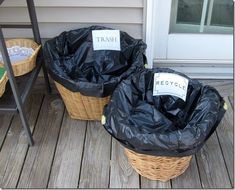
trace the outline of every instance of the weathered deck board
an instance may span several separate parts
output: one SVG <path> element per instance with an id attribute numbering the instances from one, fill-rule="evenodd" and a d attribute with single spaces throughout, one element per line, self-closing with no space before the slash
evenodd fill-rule
<path id="1" fill-rule="evenodd" d="M 79 184 L 79 188 L 108 188 L 109 180 L 110 159 L 110 155 L 111 151 L 110 152 L 111 142 L 111 137 L 103 128 L 100 123 L 101 122 L 88 122 L 87 129 L 84 151 L 84 152 L 81 171 Z"/>
<path id="2" fill-rule="evenodd" d="M 233 172 L 234 166 L 234 151 L 233 153 L 234 144 L 233 142 L 234 138 L 233 129 L 234 131 L 233 124 L 233 111 L 228 99 L 229 98 L 225 98 L 225 100 L 228 106 L 228 109 L 225 114 L 224 117 L 221 122 L 217 129 L 217 133 L 220 143 L 224 158 L 226 162 L 227 169 L 229 173 L 230 179 L 233 186 L 234 178 L 234 170 Z"/>
<path id="3" fill-rule="evenodd" d="M 199 174 L 197 165 L 196 160 L 194 155 L 190 163 L 189 167 L 186 171 L 185 173 L 184 173 L 180 176 L 174 179 L 172 179 L 172 187 L 174 188 L 178 188 L 182 189 L 187 188 L 185 189 L 192 188 L 201 188 L 201 184 Z"/>
<path id="4" fill-rule="evenodd" d="M 200 175 L 203 189 L 204 188 L 231 188 L 231 186 L 228 174 L 226 168 L 225 164 L 219 144 L 216 134 L 214 133 L 208 140 L 201 150 L 196 154 L 197 158 Z"/>
<path id="5" fill-rule="evenodd" d="M 35 145 L 29 148 L 20 179 L 19 181 L 18 188 L 46 188 L 49 176 L 52 163 L 58 135 L 60 129 L 64 111 L 64 107 L 61 100 L 56 96 L 46 96 L 43 103 L 42 107 L 35 130 L 33 137 L 35 141 Z"/>
<path id="6" fill-rule="evenodd" d="M 112 151 L 111 162 L 110 181 L 110 188 L 139 188 L 139 176 L 137 172 L 135 172 L 135 171 L 129 163 L 127 158 L 125 154 L 124 153 L 124 148 L 119 144 L 121 143 L 117 142 L 113 137 L 112 142 Z"/>
<path id="7" fill-rule="evenodd" d="M 7 134 L 9 128 L 11 124 L 13 117 L 13 115 L 0 115 L 0 122 L 1 120 L 0 125 L 0 148 L 1 150 L 2 145 Z"/>
<path id="8" fill-rule="evenodd" d="M 201 80 L 199 81 L 203 83 L 203 84 L 212 86 L 216 88 L 219 92 L 222 97 L 225 97 L 233 95 L 233 80 Z"/>
<path id="9" fill-rule="evenodd" d="M 47 90 L 45 86 L 45 81 L 43 77 L 41 76 L 40 75 L 37 79 L 33 88 L 32 91 L 33 94 L 39 94 L 37 93 L 41 94 L 42 93 L 47 94 Z M 54 82 L 52 78 L 49 76 L 51 88 L 51 94 L 59 94 L 58 90 L 57 90 Z"/>
<path id="10" fill-rule="evenodd" d="M 16 188 L 17 183 L 20 176 L 21 170 L 23 166 L 25 157 L 28 149 L 28 142 L 26 136 L 22 127 L 21 121 L 19 115 L 16 115 L 13 120 L 0 153 L 0 187 L 11 188 Z M 26 109 L 27 116 L 31 130 L 32 132 L 33 130 L 35 125 L 42 101 L 43 97 L 42 95 L 34 95 L 36 96 L 30 98 Z"/>
<path id="11" fill-rule="evenodd" d="M 55 156 L 53 164 L 48 187 L 51 188 L 77 188 L 81 163 L 84 142 L 87 122 L 85 121 L 74 120 L 70 118 L 67 111 L 64 116 L 59 139 Z"/>
<path id="12" fill-rule="evenodd" d="M 146 179 L 148 178 L 141 177 L 141 188 L 148 189 L 159 189 L 157 188 L 162 189 L 167 188 L 167 189 L 171 188 L 171 181 L 163 182 L 152 180 Z"/>
<path id="13" fill-rule="evenodd" d="M 99 188 L 118 187 L 129 188 L 134 187 L 149 188 L 193 188 L 200 187 L 198 178 L 200 177 L 202 188 L 231 188 L 234 176 L 233 171 L 233 116 L 233 82 L 230 80 L 209 80 L 206 84 L 216 87 L 227 102 L 229 101 L 231 105 L 228 104 L 228 110 L 216 133 L 210 138 L 206 144 L 198 154 L 188 170 L 181 176 L 166 183 L 149 180 L 143 177 L 138 178 L 135 172 L 131 173 L 123 154 L 122 149 L 118 143 L 112 142 L 112 147 L 110 134 L 106 133 L 98 122 L 89 122 L 88 130 L 84 129 L 84 122 L 69 119 L 67 114 L 63 115 L 59 101 L 52 102 L 57 99 L 53 94 L 52 99 L 47 95 L 42 107 L 37 121 L 37 114 L 42 103 L 42 95 L 34 95 L 30 98 L 29 107 L 27 113 L 30 119 L 30 126 L 32 130 L 37 122 L 34 134 L 35 143 L 34 147 L 28 148 L 27 139 L 24 135 L 19 117 L 6 115 L 0 116 L 0 147 L 3 146 L 0 150 L 0 187 L 11 188 L 20 187 L 37 187 L 44 188 L 49 187 L 68 188 L 85 187 L 90 188 L 94 187 Z M 42 85 L 35 88 L 33 93 L 41 93 L 44 89 L 44 82 L 42 79 Z M 199 177 L 197 173 L 196 164 L 197 163 L 199 171 Z M 53 93 L 57 93 L 55 89 Z"/>
<path id="14" fill-rule="evenodd" d="M 234 96 L 232 95 L 228 97 L 229 99 L 229 101 L 231 104 L 232 109 L 234 109 Z"/>

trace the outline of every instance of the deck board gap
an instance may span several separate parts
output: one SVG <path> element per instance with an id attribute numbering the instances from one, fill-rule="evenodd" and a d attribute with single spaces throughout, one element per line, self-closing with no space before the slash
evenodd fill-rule
<path id="1" fill-rule="evenodd" d="M 233 150 L 234 146 L 234 134 L 233 119 L 233 115 L 234 109 L 233 111 L 232 105 L 229 98 L 231 97 L 224 97 L 224 99 L 227 104 L 228 109 L 227 110 L 221 122 L 219 127 L 217 128 L 216 132 L 220 149 L 221 149 L 223 159 L 224 159 L 225 164 L 225 168 L 229 175 L 228 176 L 233 187 L 234 183 L 233 180 L 234 176 L 234 172 L 232 168 L 233 168 L 234 164 L 234 153 L 230 150 Z"/>
<path id="2" fill-rule="evenodd" d="M 20 172 L 19 176 L 17 180 L 16 187 L 17 190 L 18 186 L 20 179 L 23 169 L 25 163 L 25 159 L 26 160 L 29 148 L 29 146 L 28 146 L 25 156 L 23 162 Z"/>
<path id="3" fill-rule="evenodd" d="M 195 153 L 195 159 L 198 171 L 199 181 L 200 179 L 201 188 L 203 188 L 203 184 L 202 183 L 200 170 L 197 157 Z"/>
<path id="4" fill-rule="evenodd" d="M 35 127 L 33 135 L 35 142 L 35 146 L 29 148 L 20 178 L 17 188 L 46 188 L 53 156 L 54 150 L 57 141 L 58 134 L 60 130 L 60 126 L 64 111 L 64 106 L 61 100 L 58 96 L 54 95 L 49 95 L 44 98 L 41 108 L 37 123 Z"/>
<path id="5" fill-rule="evenodd" d="M 110 150 L 110 161 L 111 163 L 112 157 L 112 145 L 113 137 L 111 137 L 111 141 Z M 108 185 L 108 188 L 110 188 L 110 184 L 111 176 L 110 178 L 111 174 L 111 165 L 110 163 L 109 173 L 109 178 L 108 183 L 109 181 Z"/>
<path id="6" fill-rule="evenodd" d="M 230 105 L 232 109 L 233 111 L 234 109 L 234 102 L 232 101 L 234 101 L 230 95 L 228 98 Z"/>
<path id="7" fill-rule="evenodd" d="M 220 139 L 217 133 L 217 129 L 215 133 L 216 133 L 216 138 L 217 136 L 219 146 L 221 150 L 222 155 L 225 165 L 226 170 L 229 177 L 229 179 L 231 186 L 233 186 L 232 183 L 233 185 L 232 181 L 231 176 L 230 176 L 227 164 L 225 158 L 222 146 L 221 147 Z"/>
<path id="8" fill-rule="evenodd" d="M 78 181 L 77 188 L 79 188 L 80 179 L 81 177 L 82 165 L 84 154 L 85 144 L 87 136 L 88 122 L 87 120 L 86 122 L 86 126 L 84 139 L 83 143 L 83 147 L 81 159 L 80 164 L 80 168 Z"/>
<path id="9" fill-rule="evenodd" d="M 51 174 L 52 168 L 54 161 L 57 148 L 58 142 L 60 136 L 63 120 L 64 122 L 65 112 L 66 109 L 64 107 L 63 114 L 60 124 L 60 128 L 57 136 L 56 144 L 54 150 L 52 161 L 50 167 L 49 175 L 48 178 L 46 186 L 47 189 L 48 187 L 48 186 Z"/>
<path id="10" fill-rule="evenodd" d="M 219 143 L 216 133 L 214 133 L 207 141 L 206 143 L 196 155 L 198 160 L 199 173 L 201 176 L 202 188 L 223 188 L 221 189 L 227 188 L 231 188 L 231 184 L 229 174 L 226 167 L 225 163 Z M 209 151 L 212 150 L 211 152 Z"/>
<path id="11" fill-rule="evenodd" d="M 3 146 L 8 133 L 12 124 L 14 117 L 14 115 L 12 115 L 10 121 L 6 132 L 3 140 L 0 146 L 0 153 L 1 151 Z"/>
<path id="12" fill-rule="evenodd" d="M 141 179 L 141 175 L 139 173 L 139 188 L 142 189 Z"/>
<path id="13" fill-rule="evenodd" d="M 105 130 L 102 126 L 100 122 L 101 121 L 88 121 L 87 132 L 85 133 L 87 133 L 82 164 L 81 177 L 79 181 L 79 188 L 108 188 L 109 178 L 110 160 L 109 155 L 110 157 L 110 149 L 111 137 Z"/>
<path id="14" fill-rule="evenodd" d="M 32 137 L 33 135 L 35 130 L 34 130 L 37 124 L 38 120 L 41 110 L 45 97 L 45 96 L 44 94 L 40 103 L 39 110 L 37 114 L 36 118 L 32 132 Z M 20 172 L 18 179 L 17 178 L 16 188 L 18 188 L 18 186 L 20 179 L 23 169 L 27 156 L 29 148 L 29 147 L 28 145 L 26 152 L 23 162 Z"/>
<path id="15" fill-rule="evenodd" d="M 40 103 L 39 110 L 37 114 L 36 118 L 32 132 L 32 136 L 33 136 L 35 129 L 36 126 L 38 122 L 39 116 L 41 112 L 42 106 L 45 99 L 45 95 L 44 94 Z"/>

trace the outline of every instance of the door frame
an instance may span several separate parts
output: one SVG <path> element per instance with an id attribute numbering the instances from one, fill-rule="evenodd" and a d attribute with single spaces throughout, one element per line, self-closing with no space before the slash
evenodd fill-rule
<path id="1" fill-rule="evenodd" d="M 193 34 L 175 33 L 169 34 L 170 25 L 171 9 L 172 0 L 146 0 L 146 25 L 146 42 L 148 46 L 146 53 L 148 60 L 149 68 L 151 68 L 157 64 L 161 66 L 181 68 L 182 71 L 186 70 L 195 69 L 199 72 L 192 77 L 200 78 L 232 78 L 233 76 L 232 72 L 233 58 L 233 35 L 223 34 Z M 214 48 L 215 44 L 217 40 L 221 43 L 229 44 L 229 51 L 227 50 L 219 49 L 220 53 L 214 53 L 219 50 L 209 52 L 209 54 L 205 51 L 206 47 L 199 48 L 200 43 L 193 44 L 186 40 L 190 39 L 198 39 L 194 41 L 196 42 L 210 39 L 209 40 L 211 43 L 207 44 L 208 48 Z M 193 51 L 195 44 L 199 51 L 201 50 L 201 55 L 196 52 L 189 56 L 184 56 L 180 55 L 180 48 L 188 47 L 184 49 L 187 52 Z M 210 75 L 206 75 L 206 72 L 210 72 L 211 68 L 214 74 Z M 203 67 L 206 71 L 205 73 L 200 74 Z M 178 52 L 174 50 L 174 46 L 178 48 Z M 216 41 L 212 40 L 216 37 Z"/>

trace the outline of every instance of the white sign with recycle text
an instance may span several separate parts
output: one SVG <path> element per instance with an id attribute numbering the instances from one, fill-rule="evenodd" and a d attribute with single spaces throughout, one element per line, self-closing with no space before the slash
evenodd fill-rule
<path id="1" fill-rule="evenodd" d="M 186 101 L 187 92 L 188 88 L 188 84 L 189 80 L 186 78 L 176 74 L 172 73 L 156 73 L 154 74 L 153 91 L 153 96 L 168 95 L 170 95 L 178 97 L 185 101 Z"/>
<path id="2" fill-rule="evenodd" d="M 120 31 L 118 30 L 93 30 L 92 32 L 93 48 L 94 52 L 96 50 L 114 50 L 119 51 L 121 50 L 120 45 Z"/>

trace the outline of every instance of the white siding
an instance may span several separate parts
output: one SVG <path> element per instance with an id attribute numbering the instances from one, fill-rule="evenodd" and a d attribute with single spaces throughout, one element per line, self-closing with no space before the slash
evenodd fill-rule
<path id="1" fill-rule="evenodd" d="M 35 0 L 36 9 L 41 36 L 43 38 L 51 38 L 59 34 L 63 31 L 85 27 L 92 25 L 101 25 L 118 29 L 128 32 L 131 35 L 136 38 L 144 38 L 144 10 L 145 0 Z M 0 9 L 0 23 L 28 23 L 29 19 L 25 0 L 5 0 Z M 32 37 L 32 32 L 28 29 L 4 29 L 4 33 L 8 38 L 17 37 Z"/>

